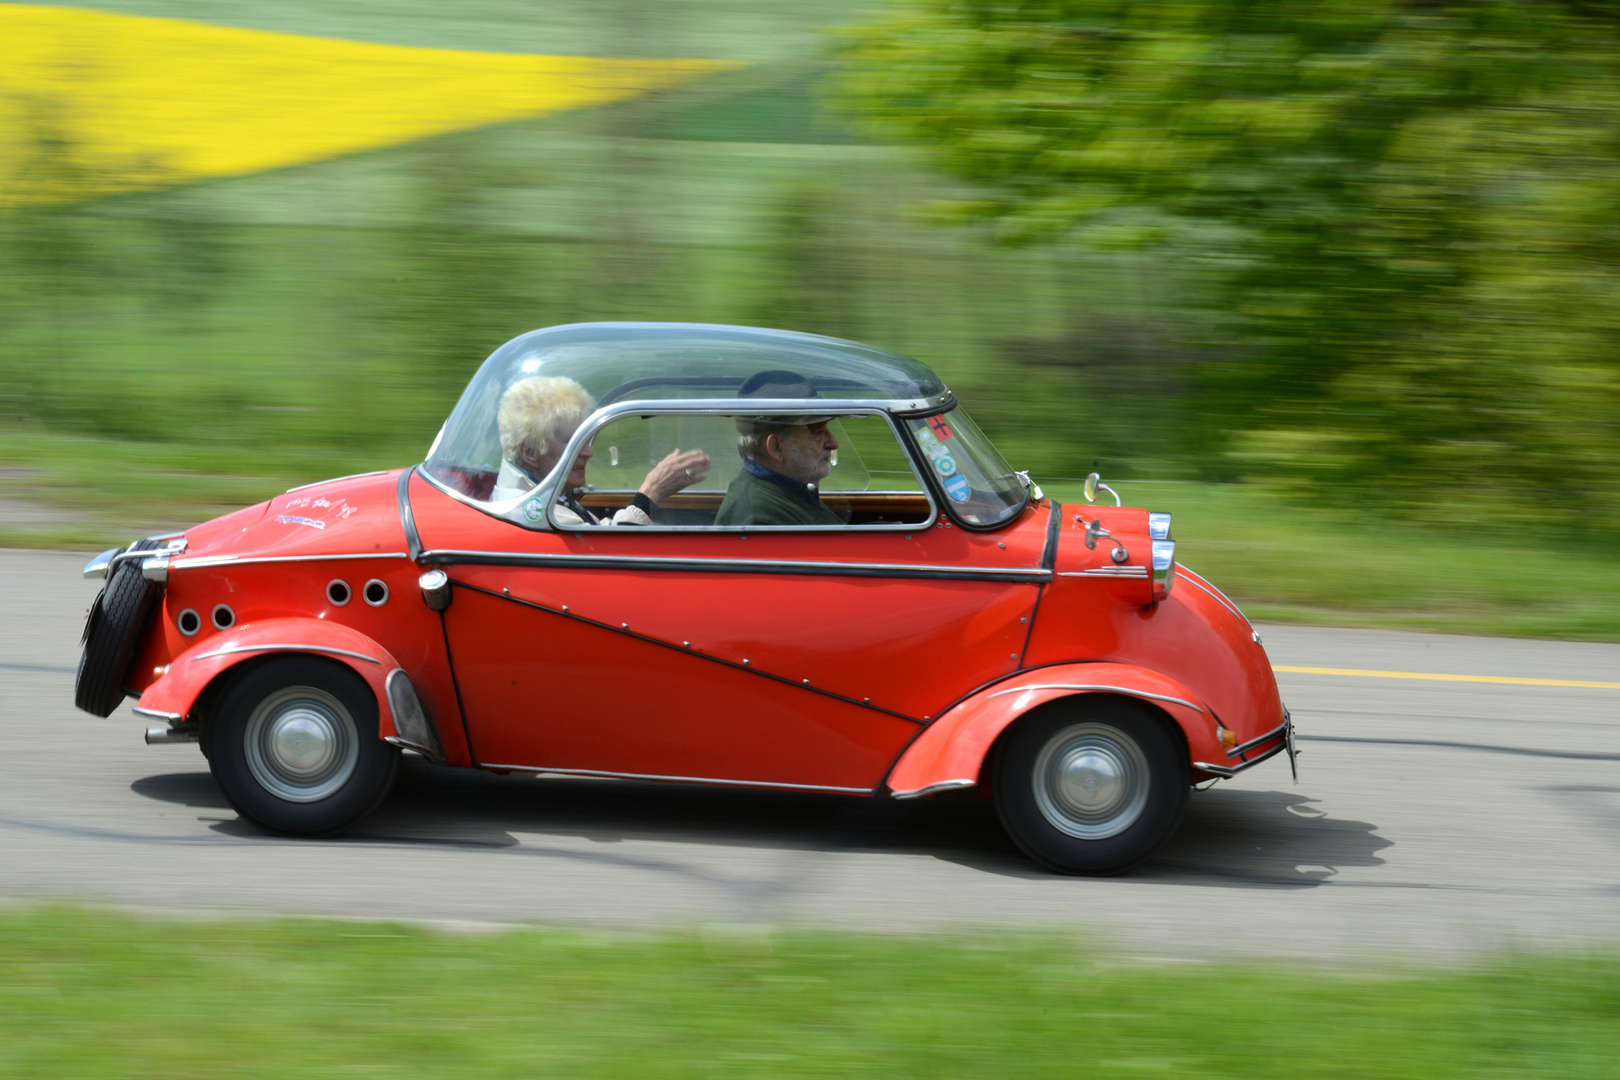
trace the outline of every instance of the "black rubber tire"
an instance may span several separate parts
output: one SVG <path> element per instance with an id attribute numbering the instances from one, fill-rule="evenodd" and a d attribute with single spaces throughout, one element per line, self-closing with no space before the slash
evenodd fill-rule
<path id="1" fill-rule="evenodd" d="M 1016 723 L 999 748 L 994 766 L 993 793 L 999 816 L 1011 839 L 1036 862 L 1064 874 L 1110 875 L 1125 872 L 1149 858 L 1178 829 L 1188 804 L 1191 782 L 1187 756 L 1167 720 L 1155 710 L 1126 698 L 1089 694 L 1046 709 Z M 1049 744 L 1058 744 L 1076 725 L 1130 753 L 1133 745 L 1145 770 L 1146 792 L 1139 814 L 1121 831 L 1096 840 L 1072 835 L 1056 825 L 1037 797 L 1037 766 Z"/>
<path id="2" fill-rule="evenodd" d="M 88 617 L 75 686 L 75 703 L 78 708 L 98 717 L 108 717 L 124 699 L 129 667 L 157 599 L 164 590 L 161 584 L 147 580 L 142 574 L 138 559 L 122 559 L 115 563 L 106 585 L 94 602 Z M 147 539 L 136 542 L 131 550 L 151 550 L 159 546 L 162 541 Z"/>
<path id="3" fill-rule="evenodd" d="M 243 670 L 226 688 L 209 716 L 209 766 L 225 797 L 243 818 L 271 833 L 301 836 L 330 836 L 348 829 L 375 810 L 392 788 L 398 770 L 399 750 L 378 737 L 378 706 L 370 687 L 350 669 L 335 661 L 304 655 L 287 655 L 259 662 Z M 293 704 L 317 702 L 334 723 L 349 726 L 340 738 L 351 741 L 356 753 L 352 767 L 335 790 L 306 802 L 282 797 L 262 779 L 265 754 L 260 750 L 257 767 L 251 762 L 254 714 L 262 705 L 272 709 L 278 700 Z"/>

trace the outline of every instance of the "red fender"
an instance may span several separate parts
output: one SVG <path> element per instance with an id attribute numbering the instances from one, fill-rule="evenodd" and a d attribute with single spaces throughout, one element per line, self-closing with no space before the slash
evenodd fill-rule
<path id="1" fill-rule="evenodd" d="M 940 716 L 907 747 L 892 769 L 886 783 L 895 798 L 915 798 L 950 789 L 972 787 L 979 783 L 982 766 L 994 741 L 1011 723 L 1040 705 L 1057 699 L 1097 693 L 1117 694 L 1141 699 L 1168 714 L 1184 732 L 1193 761 L 1225 761 L 1213 715 L 1195 694 L 1179 682 L 1157 672 L 1130 664 L 1100 662 L 1059 664 L 1026 671 L 978 691 Z"/>
<path id="2" fill-rule="evenodd" d="M 214 635 L 172 659 L 161 676 L 144 690 L 135 709 L 138 714 L 173 721 L 188 717 L 201 693 L 223 673 L 247 660 L 279 653 L 301 653 L 331 658 L 348 666 L 364 679 L 375 695 L 379 712 L 379 737 L 386 739 L 398 736 L 386 686 L 388 675 L 400 666 L 391 654 L 366 635 L 350 627 L 313 618 L 291 617 L 243 623 L 227 632 Z"/>

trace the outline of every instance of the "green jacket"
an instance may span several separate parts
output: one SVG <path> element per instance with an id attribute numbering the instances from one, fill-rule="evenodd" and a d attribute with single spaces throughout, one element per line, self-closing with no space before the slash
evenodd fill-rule
<path id="1" fill-rule="evenodd" d="M 798 497 L 779 483 L 753 475 L 745 469 L 729 485 L 726 496 L 716 515 L 715 524 L 723 526 L 773 525 L 786 526 L 840 525 L 845 523 L 838 515 L 821 504 L 818 497 L 813 505 L 807 499 Z"/>

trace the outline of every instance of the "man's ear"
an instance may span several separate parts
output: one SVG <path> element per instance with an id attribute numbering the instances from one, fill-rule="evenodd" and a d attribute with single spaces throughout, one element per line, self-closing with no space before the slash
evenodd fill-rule
<path id="1" fill-rule="evenodd" d="M 773 459 L 780 460 L 784 459 L 783 442 L 779 434 L 772 432 L 765 437 L 762 448 L 767 456 Z"/>

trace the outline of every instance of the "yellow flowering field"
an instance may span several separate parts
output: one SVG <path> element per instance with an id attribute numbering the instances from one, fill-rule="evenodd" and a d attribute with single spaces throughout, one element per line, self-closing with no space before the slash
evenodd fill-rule
<path id="1" fill-rule="evenodd" d="M 209 25 L 190 21 L 0 2 L 0 164 L 0 202 L 71 197 L 253 172 L 301 164 L 496 122 L 616 102 L 737 65 L 711 60 L 622 60 L 569 56 L 493 53 L 385 45 Z M 30 175 L 22 167 L 24 146 L 42 139 L 66 141 L 75 167 Z"/>

